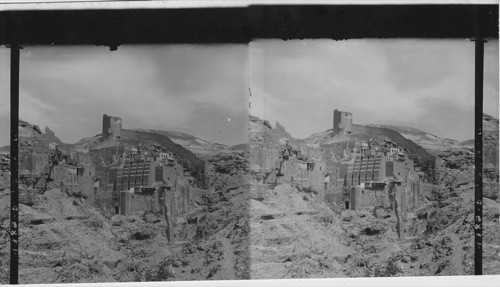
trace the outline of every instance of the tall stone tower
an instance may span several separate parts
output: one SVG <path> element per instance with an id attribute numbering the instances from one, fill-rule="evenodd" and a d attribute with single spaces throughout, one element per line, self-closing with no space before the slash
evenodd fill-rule
<path id="1" fill-rule="evenodd" d="M 103 116 L 103 127 L 102 136 L 103 140 L 110 138 L 115 139 L 120 138 L 121 136 L 122 121 L 120 117 L 109 116 L 105 113 Z"/>
<path id="2" fill-rule="evenodd" d="M 333 119 L 333 135 L 342 134 L 350 134 L 352 129 L 352 125 L 353 121 L 351 112 L 340 111 L 336 109 L 334 110 Z"/>

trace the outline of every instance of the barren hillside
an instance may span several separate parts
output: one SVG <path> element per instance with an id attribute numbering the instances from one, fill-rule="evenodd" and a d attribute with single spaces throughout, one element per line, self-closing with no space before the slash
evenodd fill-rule
<path id="1" fill-rule="evenodd" d="M 327 205 L 313 189 L 299 188 L 280 178 L 281 167 L 277 137 L 265 120 L 250 117 L 251 127 L 250 140 L 252 144 L 251 152 L 257 154 L 256 150 L 264 149 L 267 158 L 254 157 L 252 164 L 252 189 L 250 202 L 251 220 L 251 251 L 252 257 L 251 278 L 334 277 L 468 275 L 473 274 L 474 260 L 473 212 L 474 190 L 474 154 L 465 148 L 441 149 L 437 156 L 435 175 L 436 185 L 425 197 L 417 208 L 409 212 L 403 222 L 401 239 L 397 234 L 397 217 L 392 210 L 379 207 L 369 207 L 358 210 L 346 210 L 338 206 Z M 493 234 L 498 231 L 498 203 L 485 198 L 485 247 L 485 273 L 491 274 L 498 273 L 499 242 Z M 389 129 L 369 126 L 354 126 L 351 137 L 385 136 L 424 158 L 435 159 L 429 153 L 397 132 Z M 306 141 L 316 143 L 335 140 L 327 130 L 309 137 Z M 268 166 L 267 170 L 260 168 L 259 163 Z M 273 166 L 278 172 L 272 173 Z"/>

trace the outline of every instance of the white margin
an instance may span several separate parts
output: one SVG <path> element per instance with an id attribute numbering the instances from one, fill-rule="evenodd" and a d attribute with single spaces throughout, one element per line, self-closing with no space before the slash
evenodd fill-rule
<path id="1" fill-rule="evenodd" d="M 298 5 L 302 4 L 313 5 L 399 5 L 418 4 L 418 5 L 429 4 L 499 4 L 499 0 L 397 0 L 307 0 L 309 1 L 301 0 L 134 0 L 130 1 L 110 0 L 4 0 L 0 2 L 0 11 L 44 10 L 76 10 L 89 9 L 93 10 L 122 9 L 168 9 L 191 8 L 239 7 L 246 7 L 252 5 Z"/>

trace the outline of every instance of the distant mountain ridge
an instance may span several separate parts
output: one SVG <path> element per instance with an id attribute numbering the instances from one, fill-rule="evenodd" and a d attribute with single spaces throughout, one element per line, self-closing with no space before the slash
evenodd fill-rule
<path id="1" fill-rule="evenodd" d="M 374 126 L 386 127 L 398 131 L 401 135 L 426 149 L 431 152 L 452 148 L 453 149 L 464 147 L 464 146 L 473 147 L 475 140 L 471 139 L 460 142 L 452 139 L 442 138 L 418 129 L 404 126 L 386 125 L 371 125 Z M 484 113 L 483 114 L 483 132 L 486 137 L 498 138 L 499 127 L 499 119 Z"/>
<path id="2" fill-rule="evenodd" d="M 121 129 L 121 138 L 114 141 L 119 142 L 137 144 L 141 142 L 157 143 L 169 151 L 177 154 L 179 162 L 185 166 L 187 162 L 191 169 L 195 169 L 202 173 L 204 161 L 199 158 L 193 153 L 189 150 L 182 146 L 176 143 L 171 139 L 168 136 L 157 133 L 144 131 Z"/>
<path id="3" fill-rule="evenodd" d="M 434 150 L 438 150 L 456 147 L 460 144 L 460 142 L 452 139 L 442 138 L 416 128 L 402 126 L 390 125 L 370 125 L 377 127 L 382 127 L 397 131 L 404 137 L 409 140 L 417 144 L 430 151 Z"/>
<path id="4" fill-rule="evenodd" d="M 201 139 L 197 137 L 186 133 L 175 131 L 169 131 L 149 129 L 136 129 L 136 131 L 143 132 L 160 134 L 168 137 L 174 142 L 189 150 L 194 153 L 206 153 L 216 151 L 222 151 L 230 149 L 227 145 L 216 143 Z"/>

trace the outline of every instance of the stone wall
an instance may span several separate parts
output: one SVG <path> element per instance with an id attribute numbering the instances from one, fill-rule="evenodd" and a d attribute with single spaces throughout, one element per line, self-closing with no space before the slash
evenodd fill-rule
<path id="1" fill-rule="evenodd" d="M 317 191 L 320 198 L 324 198 L 324 182 L 326 170 L 325 162 L 319 161 L 314 161 L 308 162 L 296 160 L 292 160 L 284 161 L 282 167 L 282 181 L 291 183 L 299 188 L 312 188 Z"/>
<path id="2" fill-rule="evenodd" d="M 33 168 L 33 159 L 32 153 L 19 153 L 18 161 L 19 171 L 27 170 L 31 172 Z"/>
<path id="3" fill-rule="evenodd" d="M 250 140 L 251 150 L 254 149 L 262 148 L 273 149 L 278 149 L 280 146 L 279 142 L 279 138 L 276 134 L 271 131 L 264 131 L 262 132 L 252 132 Z"/>
<path id="4" fill-rule="evenodd" d="M 353 209 L 369 207 L 377 207 L 375 206 L 389 207 L 390 205 L 387 198 L 387 191 L 383 190 L 378 190 L 364 189 L 360 187 L 352 187 L 356 195 L 356 203 L 355 208 L 353 205 Z"/>
<path id="5" fill-rule="evenodd" d="M 32 157 L 32 162 L 33 162 L 32 166 L 32 170 L 31 170 L 33 174 L 41 174 L 46 172 L 47 171 L 47 167 L 49 163 L 49 155 L 47 154 L 33 154 Z"/>
<path id="6" fill-rule="evenodd" d="M 95 167 L 91 165 L 86 165 L 79 169 L 78 186 L 78 192 L 84 194 L 88 199 L 91 203 L 95 201 L 94 196 L 94 191 L 93 187 L 95 178 L 96 171 L 95 173 Z"/>
<path id="7" fill-rule="evenodd" d="M 262 171 L 266 171 L 268 172 L 274 169 L 278 169 L 280 165 L 280 153 L 278 149 L 258 148 L 252 148 L 250 151 L 250 164 L 259 166 Z"/>
<path id="8" fill-rule="evenodd" d="M 148 211 L 157 212 L 161 212 L 161 206 L 166 206 L 166 213 L 175 227 L 179 220 L 184 218 L 189 211 L 189 206 L 192 201 L 189 184 L 187 179 L 184 175 L 182 165 L 176 164 L 158 167 L 152 165 L 151 171 L 155 173 L 149 174 L 148 187 L 152 188 L 156 188 L 154 194 L 150 195 L 146 195 L 138 193 L 139 187 L 136 188 L 136 192 L 124 191 L 119 192 L 119 196 L 115 201 L 115 206 L 118 206 L 120 214 L 126 215 L 132 212 L 143 212 Z M 166 186 L 164 192 L 164 202 L 161 201 L 159 188 L 156 185 L 164 182 Z M 116 167 L 108 172 L 108 177 L 112 176 L 110 172 L 116 171 Z M 111 186 L 109 177 L 105 182 L 108 182 L 107 187 Z M 108 194 L 106 198 L 113 198 Z"/>
<path id="9" fill-rule="evenodd" d="M 74 186 L 76 186 L 78 179 L 77 168 L 72 166 L 62 165 L 57 165 L 52 168 L 51 177 L 52 181 L 50 184 L 51 187 L 60 189 L 61 191 L 66 192 L 70 189 L 71 191 L 76 192 L 76 187 L 73 191 Z"/>
<path id="10" fill-rule="evenodd" d="M 392 161 L 387 161 L 386 164 L 386 174 L 385 172 L 386 177 L 395 176 L 400 179 L 404 179 L 405 178 L 407 174 L 409 169 L 408 164 L 404 162 Z"/>
<path id="11" fill-rule="evenodd" d="M 352 113 L 343 111 L 340 111 L 336 109 L 334 110 L 333 121 L 333 131 L 334 135 L 336 135 L 340 133 L 344 134 L 348 134 L 351 133 L 352 127 L 353 122 Z"/>
<path id="12" fill-rule="evenodd" d="M 47 168 L 50 164 L 49 159 L 49 155 L 43 153 L 41 154 L 24 152 L 19 154 L 19 171 L 25 170 L 29 170 L 32 174 L 41 174 L 47 172 Z"/>
<path id="13" fill-rule="evenodd" d="M 91 155 L 88 151 L 86 152 L 76 152 L 76 160 L 79 164 L 90 165 L 92 164 L 92 159 Z"/>
<path id="14" fill-rule="evenodd" d="M 159 206 L 158 199 L 156 194 L 152 195 L 143 195 L 135 194 L 131 192 L 126 191 L 120 193 L 121 199 L 120 213 L 125 215 L 136 212 L 141 212 L 148 211 L 159 212 Z"/>
<path id="15" fill-rule="evenodd" d="M 52 180 L 49 185 L 49 187 L 57 188 L 71 195 L 80 195 L 85 197 L 89 202 L 93 204 L 95 200 L 93 187 L 95 176 L 95 168 L 92 166 L 85 166 L 78 168 L 73 166 L 63 165 L 57 165 L 52 168 L 51 176 Z"/>
<path id="16" fill-rule="evenodd" d="M 120 117 L 109 116 L 105 114 L 103 116 L 103 126 L 102 137 L 104 140 L 110 138 L 120 138 L 121 135 L 122 121 Z"/>
<path id="17" fill-rule="evenodd" d="M 114 163 L 114 161 L 113 157 L 117 155 L 119 156 L 123 154 L 124 150 L 125 150 L 123 146 L 111 146 L 107 147 L 103 147 L 96 149 L 90 149 L 88 155 L 93 165 L 110 165 Z"/>

